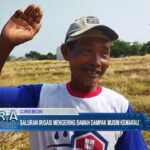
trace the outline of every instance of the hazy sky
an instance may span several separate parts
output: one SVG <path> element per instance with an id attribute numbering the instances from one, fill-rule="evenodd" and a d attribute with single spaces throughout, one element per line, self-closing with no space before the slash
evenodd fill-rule
<path id="1" fill-rule="evenodd" d="M 41 5 L 44 11 L 44 16 L 42 20 L 42 27 L 40 31 L 32 41 L 26 43 L 19 46 L 15 48 L 11 55 L 20 56 L 24 56 L 24 54 L 33 50 L 39 51 L 40 53 L 45 54 L 49 52 L 55 53 L 56 49 L 64 40 L 66 32 L 70 24 L 77 18 L 82 16 L 86 16 L 93 15 L 99 18 L 101 23 L 111 27 L 120 35 L 120 39 L 131 42 L 138 41 L 141 43 L 146 42 L 150 40 L 150 0 L 23 0 L 0 0 L 0 31 L 5 23 L 10 17 L 17 9 L 24 9 L 30 4 L 36 4 Z"/>

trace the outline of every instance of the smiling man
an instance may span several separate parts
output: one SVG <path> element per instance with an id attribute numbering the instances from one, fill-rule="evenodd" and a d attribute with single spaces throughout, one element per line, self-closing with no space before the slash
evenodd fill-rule
<path id="1" fill-rule="evenodd" d="M 109 43 L 111 42 L 102 38 L 94 37 L 87 37 L 79 39 L 72 43 L 73 44 L 72 47 L 70 47 L 68 42 L 66 46 L 62 46 L 62 51 L 65 58 L 65 59 L 69 61 L 71 72 L 71 87 L 76 91 L 85 92 L 89 92 L 96 91 L 97 85 L 98 87 L 98 82 L 99 80 L 105 72 L 109 65 L 110 57 L 110 48 Z"/>
<path id="2" fill-rule="evenodd" d="M 60 108 L 73 108 L 80 112 L 116 113 L 131 113 L 132 111 L 128 101 L 121 95 L 109 89 L 102 87 L 98 83 L 109 66 L 110 58 L 110 47 L 112 41 L 118 39 L 118 36 L 116 32 L 107 26 L 100 24 L 98 18 L 91 16 L 81 17 L 71 24 L 66 35 L 65 41 L 61 48 L 64 58 L 69 62 L 71 73 L 71 81 L 65 84 L 50 84 L 24 85 L 12 88 L 6 87 L 0 87 L 0 107 L 37 107 Z M 31 149 L 36 150 L 47 150 L 45 149 L 54 150 L 54 149 L 61 150 L 133 150 L 148 150 L 140 132 L 136 131 L 125 132 L 119 131 L 112 131 L 114 132 L 106 131 L 105 132 L 99 131 L 76 132 L 70 131 L 59 132 L 54 131 L 52 132 L 31 132 L 30 137 Z M 0 70 L 1 70 L 8 56 L 15 46 L 16 46 L 32 39 L 40 29 L 41 25 L 40 21 L 42 17 L 43 13 L 40 7 L 35 5 L 30 5 L 25 11 L 19 10 L 11 17 L 2 30 L 0 38 Z"/>

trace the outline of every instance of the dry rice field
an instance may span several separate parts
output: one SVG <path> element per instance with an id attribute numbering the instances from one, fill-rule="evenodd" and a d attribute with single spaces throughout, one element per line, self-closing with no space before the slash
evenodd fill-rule
<path id="1" fill-rule="evenodd" d="M 116 58 L 118 59 L 112 58 L 111 60 L 111 64 L 107 72 L 103 78 L 99 83 L 104 86 L 112 89 L 122 94 L 127 98 L 128 98 L 135 112 L 141 112 L 146 113 L 150 118 L 150 55 L 145 56 L 128 57 L 122 58 Z M 1 74 L 0 79 L 0 86 L 17 86 L 21 84 L 48 83 L 46 82 L 53 83 L 64 83 L 70 80 L 70 71 L 67 62 L 63 61 L 18 61 L 14 62 L 7 62 L 4 67 Z M 29 133 L 17 132 L 19 133 L 0 133 L 0 150 L 29 150 Z M 150 148 L 150 132 L 143 132 L 144 137 Z"/>

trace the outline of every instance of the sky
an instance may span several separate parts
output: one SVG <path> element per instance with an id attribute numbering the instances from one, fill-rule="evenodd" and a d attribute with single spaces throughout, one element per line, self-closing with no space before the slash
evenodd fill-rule
<path id="1" fill-rule="evenodd" d="M 17 57 L 23 56 L 31 51 L 37 51 L 42 54 L 46 54 L 50 52 L 54 54 L 56 53 L 56 49 L 60 44 L 64 42 L 65 35 L 71 23 L 77 18 L 84 16 L 94 16 L 98 17 L 101 23 L 110 27 L 114 29 L 119 35 L 119 39 L 124 41 L 133 42 L 137 41 L 141 43 L 147 43 L 150 39 L 150 0 L 23 0 L 0 0 L 0 30 L 2 30 L 3 26 L 14 12 L 18 9 L 25 9 L 28 5 L 32 4 L 36 4 L 41 6 L 44 11 L 44 15 L 42 21 L 42 27 L 40 31 L 33 40 L 15 47 L 11 54 Z"/>

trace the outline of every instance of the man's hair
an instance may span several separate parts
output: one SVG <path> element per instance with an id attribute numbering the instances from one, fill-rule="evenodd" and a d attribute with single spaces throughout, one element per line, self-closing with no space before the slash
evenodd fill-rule
<path id="1" fill-rule="evenodd" d="M 70 41 L 65 44 L 68 46 L 69 50 L 73 50 L 74 46 L 75 46 L 76 40 L 72 41 Z"/>

